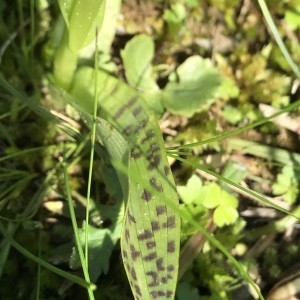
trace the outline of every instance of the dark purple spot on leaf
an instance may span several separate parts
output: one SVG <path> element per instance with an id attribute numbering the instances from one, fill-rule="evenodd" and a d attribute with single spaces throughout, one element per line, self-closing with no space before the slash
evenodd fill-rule
<path id="1" fill-rule="evenodd" d="M 114 115 L 115 120 L 116 119 L 119 119 L 125 111 L 125 110 L 133 105 L 137 100 L 137 96 L 136 96 L 132 98 L 128 101 L 128 102 L 121 106 Z"/>
<path id="2" fill-rule="evenodd" d="M 153 143 L 151 143 L 150 148 L 151 152 L 153 153 L 159 150 L 160 150 L 160 149 L 159 145 L 155 142 Z"/>
<path id="3" fill-rule="evenodd" d="M 168 216 L 167 222 L 163 224 L 163 227 L 165 228 L 172 229 L 170 228 L 175 228 L 176 225 L 175 216 L 170 216 L 169 218 Z"/>
<path id="4" fill-rule="evenodd" d="M 133 114 L 135 117 L 139 115 L 142 111 L 142 107 L 141 106 L 137 106 L 135 109 L 134 107 Z"/>
<path id="5" fill-rule="evenodd" d="M 172 292 L 172 291 L 166 291 L 168 292 L 162 291 L 156 290 L 158 291 L 151 291 L 150 293 L 153 299 L 157 299 L 163 297 L 165 298 L 163 299 L 167 298 L 171 298 L 173 293 Z M 171 294 L 169 293 L 171 292 Z"/>
<path id="6" fill-rule="evenodd" d="M 173 240 L 169 241 L 168 240 L 167 248 L 167 252 L 171 253 L 174 252 L 175 252 L 175 241 Z"/>
<path id="7" fill-rule="evenodd" d="M 170 173 L 170 169 L 169 166 L 164 166 L 164 172 L 166 176 Z"/>
<path id="8" fill-rule="evenodd" d="M 131 276 L 133 280 L 137 280 L 136 272 L 135 271 L 134 267 L 132 267 L 130 271 Z"/>
<path id="9" fill-rule="evenodd" d="M 126 109 L 126 105 L 122 105 L 117 111 L 114 115 L 114 119 L 119 119 Z"/>
<path id="10" fill-rule="evenodd" d="M 143 257 L 144 260 L 146 261 L 150 261 L 156 258 L 157 256 L 156 252 L 153 252 Z"/>
<path id="11" fill-rule="evenodd" d="M 146 243 L 147 249 L 152 249 L 156 247 L 156 245 L 155 241 L 149 241 Z"/>
<path id="12" fill-rule="evenodd" d="M 151 221 L 151 225 L 152 231 L 156 231 L 160 230 L 160 225 L 158 221 Z"/>
<path id="13" fill-rule="evenodd" d="M 140 288 L 138 285 L 133 286 L 135 287 L 135 289 L 136 293 L 140 296 L 142 296 Z"/>
<path id="14" fill-rule="evenodd" d="M 148 161 L 154 160 L 153 159 L 153 153 L 151 153 L 147 155 L 146 158 Z"/>
<path id="15" fill-rule="evenodd" d="M 152 199 L 152 195 L 151 192 L 147 191 L 149 190 L 144 189 L 141 195 L 141 197 L 143 200 L 150 201 Z"/>
<path id="16" fill-rule="evenodd" d="M 156 264 L 158 272 L 159 271 L 164 271 L 165 269 L 164 265 L 163 264 L 163 258 L 160 258 L 156 260 Z"/>
<path id="17" fill-rule="evenodd" d="M 146 119 L 143 120 L 142 119 L 134 130 L 135 133 L 137 133 L 143 129 L 147 124 L 148 120 Z"/>
<path id="18" fill-rule="evenodd" d="M 148 167 L 147 167 L 149 171 L 151 171 L 158 168 L 160 164 L 161 160 L 161 156 L 158 154 L 157 154 L 153 156 L 149 162 Z"/>
<path id="19" fill-rule="evenodd" d="M 131 125 L 130 125 L 126 127 L 122 130 L 122 134 L 128 137 L 131 133 L 132 127 Z"/>
<path id="20" fill-rule="evenodd" d="M 137 100 L 138 96 L 135 96 L 129 100 L 126 105 L 127 105 L 128 108 L 132 106 Z"/>
<path id="21" fill-rule="evenodd" d="M 133 259 L 134 262 L 140 255 L 140 252 L 135 249 L 133 245 L 130 245 L 131 258 Z"/>
<path id="22" fill-rule="evenodd" d="M 135 159 L 139 159 L 137 158 L 141 157 L 141 151 L 139 147 L 140 146 L 135 145 L 131 150 L 131 157 Z"/>
<path id="23" fill-rule="evenodd" d="M 151 129 L 150 129 L 146 131 L 146 136 L 141 140 L 141 144 L 143 144 L 150 140 L 153 136 L 154 138 L 154 131 Z"/>
<path id="24" fill-rule="evenodd" d="M 150 178 L 149 182 L 153 188 L 160 192 L 164 191 L 163 190 L 163 188 L 161 184 L 159 183 L 157 183 L 157 181 L 155 177 L 151 177 L 153 178 Z"/>
<path id="25" fill-rule="evenodd" d="M 151 277 L 152 278 L 152 282 L 149 283 L 149 287 L 154 287 L 159 285 L 158 279 L 158 275 L 157 272 L 151 271 L 147 272 L 146 271 L 146 275 Z"/>
<path id="26" fill-rule="evenodd" d="M 169 273 L 170 272 L 173 272 L 175 268 L 174 269 L 174 265 L 168 265 L 167 269 Z"/>
<path id="27" fill-rule="evenodd" d="M 168 282 L 168 278 L 164 276 L 161 278 L 162 283 L 166 284 Z"/>
<path id="28" fill-rule="evenodd" d="M 150 293 L 153 298 L 153 299 L 157 299 L 158 297 L 158 291 L 154 291 L 150 292 Z"/>
<path id="29" fill-rule="evenodd" d="M 136 221 L 133 215 L 131 215 L 129 209 L 127 212 L 129 223 L 129 224 L 136 223 Z"/>
<path id="30" fill-rule="evenodd" d="M 157 216 L 167 213 L 165 212 L 167 211 L 165 206 L 161 205 L 159 206 L 157 206 L 156 209 Z"/>
<path id="31" fill-rule="evenodd" d="M 173 296 L 173 291 L 167 291 L 166 296 L 168 298 L 172 298 Z"/>
<path id="32" fill-rule="evenodd" d="M 145 231 L 139 234 L 138 235 L 138 239 L 140 240 L 144 240 L 148 239 L 153 238 L 153 234 L 152 231 L 148 230 L 143 230 Z"/>
<path id="33" fill-rule="evenodd" d="M 128 241 L 130 237 L 130 233 L 128 229 L 125 229 L 125 239 L 128 244 Z"/>
<path id="34" fill-rule="evenodd" d="M 154 162 L 157 167 L 158 167 L 161 161 L 161 156 L 158 154 L 154 156 L 153 159 L 153 164 Z"/>

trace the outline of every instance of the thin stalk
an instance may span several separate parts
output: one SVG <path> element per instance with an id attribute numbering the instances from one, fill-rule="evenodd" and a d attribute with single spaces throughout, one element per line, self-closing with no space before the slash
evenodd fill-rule
<path id="1" fill-rule="evenodd" d="M 36 296 L 36 300 L 38 300 L 40 299 L 41 283 L 41 266 L 39 263 L 37 266 L 37 273 Z M 41 250 L 42 246 L 42 237 L 41 230 L 38 230 L 38 258 L 41 259 L 41 254 L 42 256 Z"/>
<path id="2" fill-rule="evenodd" d="M 68 43 L 67 33 L 65 33 L 60 45 L 58 49 L 57 50 L 54 61 L 54 65 L 53 72 L 55 80 L 58 86 L 64 88 L 62 89 L 68 90 L 70 86 L 77 66 L 77 62 L 78 58 L 76 53 L 69 48 Z"/>
<path id="3" fill-rule="evenodd" d="M 75 239 L 76 246 L 78 251 L 78 253 L 82 267 L 85 280 L 85 281 L 90 285 L 86 286 L 88 292 L 89 298 L 89 299 L 94 300 L 95 298 L 94 299 L 93 289 L 91 288 L 92 284 L 90 280 L 90 279 L 85 258 L 80 240 L 77 221 L 76 220 L 75 212 L 69 183 L 69 179 L 68 177 L 66 164 L 64 163 L 63 169 L 65 182 L 66 186 L 66 192 L 68 203 L 71 220 Z"/>
<path id="4" fill-rule="evenodd" d="M 98 29 L 96 28 L 95 50 L 95 62 L 94 69 L 95 67 L 94 88 L 94 98 L 93 115 L 93 119 L 91 131 L 91 148 L 90 155 L 89 172 L 88 176 L 87 197 L 86 213 L 85 222 L 85 254 L 86 264 L 88 268 L 88 231 L 89 217 L 90 205 L 91 185 L 93 173 L 93 165 L 95 149 L 96 132 L 97 106 L 97 96 L 98 92 L 97 85 L 97 79 L 98 53 L 97 49 L 98 35 Z"/>
<path id="5" fill-rule="evenodd" d="M 275 204 L 271 201 L 264 197 L 260 194 L 244 187 L 228 179 L 221 175 L 217 174 L 217 173 L 198 164 L 193 163 L 186 159 L 179 157 L 175 155 L 170 154 L 168 155 L 176 159 L 185 163 L 186 164 L 199 169 L 213 176 L 219 180 L 226 183 L 227 184 L 233 186 L 238 189 L 256 198 L 264 203 L 269 205 L 274 208 L 275 208 L 280 211 L 297 219 L 300 220 L 298 216 L 293 215 L 292 213 L 285 209 Z"/>
<path id="6" fill-rule="evenodd" d="M 268 25 L 270 30 L 272 33 L 276 42 L 287 62 L 297 77 L 299 80 L 300 78 L 300 70 L 293 60 L 282 39 L 269 11 L 269 10 L 264 0 L 258 0 L 261 10 Z"/>
<path id="7" fill-rule="evenodd" d="M 30 66 L 35 67 L 33 51 L 35 32 L 35 23 L 34 10 L 34 6 L 35 0 L 31 0 L 30 3 L 30 25 L 31 23 L 30 30 L 30 38 L 32 45 L 31 44 L 30 55 Z"/>
<path id="8" fill-rule="evenodd" d="M 272 119 L 278 116 L 283 113 L 290 111 L 300 106 L 300 100 L 297 101 L 289 105 L 277 112 L 268 117 L 265 117 L 258 120 L 250 124 L 234 130 L 217 135 L 216 137 L 201 141 L 194 143 L 187 144 L 180 146 L 168 147 L 167 150 L 169 151 L 174 150 L 187 149 L 202 145 L 211 143 L 225 139 L 234 135 L 236 135 L 264 124 L 268 122 Z"/>

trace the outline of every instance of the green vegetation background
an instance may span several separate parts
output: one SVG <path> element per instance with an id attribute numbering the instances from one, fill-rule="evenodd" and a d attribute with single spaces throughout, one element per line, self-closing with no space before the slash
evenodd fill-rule
<path id="1" fill-rule="evenodd" d="M 170 160 L 181 200 L 180 209 L 192 212 L 194 219 L 210 229 L 227 250 L 233 254 L 266 296 L 268 291 L 300 257 L 298 233 L 294 226 L 296 220 L 269 206 L 258 202 L 256 197 L 237 189 L 228 188 L 222 178 L 218 180 L 199 168 L 207 168 L 249 189 L 264 195 L 272 202 L 295 214 L 299 204 L 299 109 L 297 103 L 299 96 L 299 82 L 273 39 L 256 1 L 197 0 L 157 1 L 123 0 L 115 32 L 113 24 L 106 24 L 103 30 L 109 37 L 99 37 L 100 43 L 99 66 L 134 86 L 136 69 L 147 58 L 152 65 L 143 80 L 141 88 L 148 103 L 158 114 L 167 147 L 197 143 L 190 147 L 182 148 L 191 164 Z M 61 32 L 59 7 L 55 1 L 24 1 L 0 2 L 0 76 L 0 229 L 3 236 L 0 246 L 0 299 L 83 299 L 87 298 L 85 288 L 61 277 L 46 268 L 41 268 L 13 245 L 11 238 L 36 256 L 71 274 L 82 276 L 77 257 L 74 251 L 73 231 L 66 199 L 63 159 L 68 162 L 68 171 L 77 220 L 81 224 L 85 217 L 86 203 L 85 198 L 89 165 L 89 133 L 74 110 L 53 93 L 49 84 L 55 53 Z M 115 200 L 120 192 L 112 168 L 96 157 L 92 186 L 91 226 L 92 249 L 91 278 L 97 285 L 95 299 L 132 299 L 120 256 L 117 234 L 113 235 L 111 228 L 121 218 L 118 204 Z M 253 294 L 227 258 L 206 242 L 201 252 L 192 262 L 182 262 L 188 266 L 178 285 L 177 299 L 253 299 Z M 296 64 L 300 62 L 300 7 L 297 1 L 267 1 L 271 14 L 289 52 Z M 267 108 L 273 113 L 291 105 L 294 109 L 283 115 L 282 121 L 269 122 L 233 136 L 234 130 L 245 127 L 267 116 Z M 182 222 L 182 246 L 195 234 L 195 229 L 189 222 Z M 93 65 L 94 48 L 85 48 L 80 57 L 80 65 Z M 219 138 L 224 132 L 229 139 Z M 39 110 L 37 103 L 47 109 Z M 213 229 L 209 226 L 211 221 L 216 225 Z"/>

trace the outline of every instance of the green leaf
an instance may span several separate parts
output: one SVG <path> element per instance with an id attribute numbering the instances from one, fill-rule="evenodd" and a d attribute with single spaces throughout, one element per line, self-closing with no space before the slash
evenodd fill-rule
<path id="1" fill-rule="evenodd" d="M 204 186 L 201 192 L 201 197 L 203 205 L 207 208 L 211 209 L 217 207 L 220 203 L 220 198 L 221 190 L 219 186 L 215 183 L 211 183 Z"/>
<path id="2" fill-rule="evenodd" d="M 178 2 L 175 3 L 170 6 L 170 9 L 166 9 L 164 12 L 163 19 L 166 21 L 167 25 L 168 37 L 171 38 L 175 38 L 178 33 L 183 26 L 183 23 L 186 17 L 186 10 L 184 5 Z"/>
<path id="3" fill-rule="evenodd" d="M 121 53 L 124 65 L 126 78 L 130 85 L 131 85 L 139 90 L 146 91 L 158 91 L 159 88 L 154 79 L 152 75 L 152 62 L 154 55 L 154 44 L 152 39 L 148 36 L 144 34 L 133 37 L 126 45 L 125 48 Z"/>
<path id="4" fill-rule="evenodd" d="M 105 0 L 90 0 L 87 6 L 85 1 L 69 0 L 64 1 L 60 0 L 59 5 L 66 24 L 63 30 L 62 38 L 56 52 L 53 64 L 53 73 L 56 84 L 66 90 L 69 90 L 77 66 L 79 50 L 86 46 L 95 39 L 96 33 L 96 29 L 100 30 L 103 19 L 105 8 Z"/>
<path id="5" fill-rule="evenodd" d="M 215 183 L 210 183 L 202 188 L 201 193 L 201 197 L 204 207 L 211 209 L 215 209 L 213 217 L 215 224 L 220 227 L 234 223 L 238 217 L 238 213 L 236 209 L 238 205 L 238 201 L 234 196 L 222 189 L 221 189 L 219 185 Z"/>
<path id="6" fill-rule="evenodd" d="M 64 20 L 67 27 L 69 30 L 69 18 L 70 12 L 72 8 L 75 3 L 73 0 L 58 0 L 59 7 Z"/>
<path id="7" fill-rule="evenodd" d="M 221 197 L 220 204 L 220 205 L 225 206 L 229 206 L 235 208 L 237 208 L 238 204 L 237 198 L 235 197 L 231 194 L 224 190 L 221 190 L 220 197 Z"/>
<path id="8" fill-rule="evenodd" d="M 213 219 L 217 226 L 220 227 L 224 227 L 222 226 L 233 224 L 238 218 L 238 213 L 236 209 L 235 208 L 221 205 L 215 209 L 213 216 Z"/>
<path id="9" fill-rule="evenodd" d="M 179 186 L 178 185 L 177 190 L 182 199 L 185 203 L 186 204 L 194 203 L 198 203 L 201 198 L 202 183 L 199 177 L 195 175 L 192 175 L 190 179 L 188 181 L 186 185 L 187 186 Z"/>
<path id="10" fill-rule="evenodd" d="M 238 200 L 234 196 L 224 190 L 220 190 L 219 198 L 220 197 L 219 205 L 215 210 L 213 215 L 213 219 L 217 226 L 220 227 L 227 225 L 233 224 L 238 218 L 238 210 L 237 212 Z"/>
<path id="11" fill-rule="evenodd" d="M 95 38 L 96 32 L 96 27 L 100 28 L 103 20 L 105 9 L 105 0 L 90 0 L 87 6 L 85 1 L 69 0 L 68 1 L 60 0 L 59 3 L 60 8 L 65 21 L 68 28 L 69 38 L 69 46 L 72 51 L 76 52 L 87 45 Z"/>
<path id="12" fill-rule="evenodd" d="M 126 45 L 123 51 L 121 51 L 121 56 L 123 60 L 125 71 L 126 78 L 130 85 L 134 87 L 143 94 L 143 97 L 148 106 L 151 108 L 159 115 L 163 112 L 163 107 L 161 101 L 161 92 L 154 78 L 153 74 L 152 61 L 154 57 L 154 42 L 148 35 L 142 34 L 131 39 Z"/>
<path id="13" fill-rule="evenodd" d="M 273 184 L 272 189 L 274 194 L 277 195 L 284 195 L 284 199 L 289 203 L 294 203 L 298 195 L 299 191 L 298 177 L 293 167 L 291 166 L 284 166 L 281 173 L 277 175 L 276 183 Z"/>
<path id="14" fill-rule="evenodd" d="M 299 28 L 300 28 L 300 8 L 299 11 L 290 10 L 286 10 L 284 18 L 291 30 L 295 30 Z"/>
<path id="15" fill-rule="evenodd" d="M 89 273 L 92 281 L 96 281 L 102 273 L 107 273 L 109 268 L 109 260 L 112 253 L 114 247 L 120 236 L 122 223 L 118 221 L 117 225 L 109 229 L 101 229 L 93 227 L 90 225 L 87 227 L 88 233 L 89 263 Z M 80 263 L 77 251 L 75 251 L 71 257 L 70 262 L 70 268 L 76 268 L 80 267 Z M 80 228 L 79 234 L 82 245 L 84 247 L 85 237 L 85 230 Z"/>
<path id="16" fill-rule="evenodd" d="M 175 74 L 178 78 L 178 82 L 169 82 L 163 92 L 163 104 L 170 112 L 185 115 L 189 117 L 203 109 L 212 98 L 220 84 L 220 76 L 218 71 L 212 65 L 210 60 L 201 58 L 200 56 L 192 56 L 179 66 Z"/>

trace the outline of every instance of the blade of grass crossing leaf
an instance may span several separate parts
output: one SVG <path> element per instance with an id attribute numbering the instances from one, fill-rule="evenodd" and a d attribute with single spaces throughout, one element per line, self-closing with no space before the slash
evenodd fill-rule
<path id="1" fill-rule="evenodd" d="M 88 177 L 87 198 L 86 215 L 85 219 L 85 223 L 87 226 L 85 226 L 85 243 L 84 250 L 86 263 L 87 269 L 88 267 L 88 232 L 87 228 L 88 228 L 89 221 L 90 201 L 91 187 L 93 168 L 94 155 L 95 149 L 96 132 L 97 102 L 97 98 L 96 98 L 98 93 L 97 90 L 97 73 L 95 74 L 94 87 L 94 95 L 93 115 L 93 119 L 91 133 L 91 149 L 90 153 L 89 172 Z M 98 65 L 98 50 L 97 46 L 98 38 L 98 31 L 96 27 L 95 50 L 96 48 L 95 57 L 95 70 Z"/>
<path id="2" fill-rule="evenodd" d="M 66 188 L 66 192 L 67 196 L 70 215 L 74 233 L 75 241 L 83 271 L 84 277 L 86 281 L 86 282 L 90 283 L 90 279 L 88 271 L 87 266 L 82 248 L 79 236 L 78 227 L 77 223 L 74 209 L 73 202 L 71 195 L 70 187 L 68 178 L 67 169 L 65 163 L 64 164 L 64 175 Z M 94 296 L 93 291 L 89 286 L 87 289 L 89 297 L 91 300 L 95 299 Z"/>
<path id="3" fill-rule="evenodd" d="M 173 150 L 177 151 L 178 150 L 184 150 L 196 147 L 197 146 L 204 145 L 215 142 L 220 141 L 232 136 L 237 135 L 246 131 L 254 128 L 264 124 L 268 122 L 272 119 L 286 112 L 288 112 L 298 108 L 300 104 L 300 100 L 298 100 L 290 104 L 284 108 L 281 109 L 277 112 L 268 117 L 261 118 L 258 120 L 252 123 L 237 129 L 231 131 L 227 131 L 223 133 L 212 138 L 193 143 L 183 145 L 179 146 L 169 147 L 167 148 L 168 152 Z"/>

